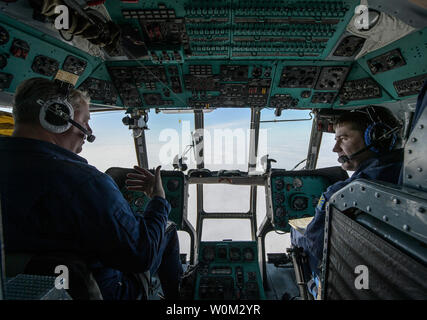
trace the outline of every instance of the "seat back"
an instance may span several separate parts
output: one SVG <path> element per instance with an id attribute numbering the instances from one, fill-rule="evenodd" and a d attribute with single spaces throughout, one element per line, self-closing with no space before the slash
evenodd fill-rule
<path id="1" fill-rule="evenodd" d="M 405 187 L 400 188 L 395 185 L 364 180 L 360 179 L 352 182 L 334 194 L 329 200 L 327 207 L 323 261 L 322 290 L 322 299 L 427 299 L 427 221 L 425 215 L 420 212 L 419 208 L 427 208 L 427 194 L 421 191 L 415 192 Z"/>
<path id="2" fill-rule="evenodd" d="M 356 221 L 352 220 L 334 207 L 329 214 L 330 227 L 328 231 L 329 235 L 326 268 L 327 272 L 322 295 L 323 299 L 334 300 L 361 299 L 368 300 L 411 300 L 416 299 L 423 300 L 427 299 L 427 270 L 426 266 L 392 245 L 384 239 Z"/>
<path id="3" fill-rule="evenodd" d="M 405 146 L 404 161 L 402 179 L 403 177 L 403 185 L 409 187 L 419 190 L 427 191 L 427 159 L 425 156 L 427 152 L 427 108 L 422 104 L 423 100 L 419 97 L 416 110 L 415 121 L 412 126 L 411 132 Z M 425 94 L 427 86 L 427 81 L 423 89 Z"/>
<path id="4" fill-rule="evenodd" d="M 57 277 L 59 275 L 55 273 L 55 268 L 62 265 L 67 267 L 69 279 L 68 280 L 69 288 L 67 291 L 74 300 L 102 300 L 102 294 L 86 262 L 80 257 L 72 253 L 55 252 L 55 253 L 34 254 L 26 253 L 12 253 L 6 254 L 6 276 L 12 277 L 18 274 L 44 275 Z"/>

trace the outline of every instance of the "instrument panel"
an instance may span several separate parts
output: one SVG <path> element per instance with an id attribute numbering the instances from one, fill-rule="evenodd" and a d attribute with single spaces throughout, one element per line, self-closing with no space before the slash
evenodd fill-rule
<path id="1" fill-rule="evenodd" d="M 163 187 L 165 191 L 166 199 L 171 204 L 171 210 L 168 219 L 172 221 L 177 225 L 177 229 L 180 230 L 183 228 L 183 218 L 186 217 L 186 201 L 188 189 L 184 174 L 179 171 L 162 171 L 161 172 Z M 127 190 L 125 186 L 126 175 L 129 173 L 135 173 L 134 169 L 112 167 L 105 172 L 114 179 L 124 197 L 128 202 L 134 213 L 143 214 L 150 200 L 145 194 L 140 192 Z M 155 171 L 149 170 L 153 173 Z"/>
<path id="2" fill-rule="evenodd" d="M 274 168 L 267 181 L 267 206 L 271 209 L 266 211 L 270 216 L 274 229 L 286 232 L 290 232 L 289 220 L 314 216 L 315 209 L 323 192 L 332 184 L 339 179 L 345 180 L 347 175 L 339 168 L 335 167 L 330 169 L 330 177 L 327 172 L 322 172 L 323 169 L 304 171 L 290 171 L 275 169 Z M 341 179 L 333 178 L 333 174 Z"/>
<path id="3" fill-rule="evenodd" d="M 224 241 L 220 242 L 212 241 L 200 242 L 199 253 L 199 267 L 197 272 L 195 296 L 195 300 L 259 300 L 265 299 L 265 295 L 259 269 L 258 260 L 257 245 L 255 241 Z"/>

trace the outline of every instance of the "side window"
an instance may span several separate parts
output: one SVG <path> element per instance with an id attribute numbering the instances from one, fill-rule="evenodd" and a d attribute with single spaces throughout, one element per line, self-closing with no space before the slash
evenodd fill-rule
<path id="1" fill-rule="evenodd" d="M 307 157 L 312 121 L 309 116 L 310 110 L 283 110 L 281 117 L 276 117 L 273 109 L 264 109 L 261 115 L 261 121 L 280 120 L 293 120 L 285 122 L 262 122 L 260 125 L 260 133 L 264 129 L 267 133 L 267 148 L 260 149 L 259 157 L 268 154 L 270 159 L 274 159 L 278 162 L 272 164 L 272 168 L 276 168 L 289 170 L 293 169 L 296 165 Z M 298 170 L 304 167 L 304 162 L 295 169 Z M 298 119 L 308 119 L 303 121 L 292 121 Z"/>
<path id="2" fill-rule="evenodd" d="M 315 167 L 319 168 L 335 166 L 338 166 L 339 164 L 337 161 L 338 157 L 336 153 L 332 151 L 334 147 L 335 143 L 335 134 L 333 133 L 327 133 L 323 132 L 322 140 L 318 157 L 317 166 Z"/>
<path id="3" fill-rule="evenodd" d="M 122 124 L 121 120 L 124 116 L 124 112 L 110 111 L 106 112 L 99 112 L 91 113 L 91 119 L 89 123 L 96 138 L 95 143 L 85 143 L 83 147 L 82 151 L 79 155 L 88 160 L 89 164 L 93 165 L 99 170 L 104 172 L 111 167 L 132 167 L 137 164 L 137 160 L 132 135 L 132 131 Z"/>

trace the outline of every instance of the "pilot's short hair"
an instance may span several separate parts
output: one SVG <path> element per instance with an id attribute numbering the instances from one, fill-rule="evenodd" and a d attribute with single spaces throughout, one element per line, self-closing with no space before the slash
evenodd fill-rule
<path id="1" fill-rule="evenodd" d="M 62 95 L 61 93 L 60 86 L 54 81 L 44 78 L 37 77 L 25 80 L 19 84 L 16 90 L 13 101 L 13 111 L 12 111 L 15 123 L 23 123 L 32 124 L 39 123 L 39 118 L 40 106 L 36 101 L 40 99 L 44 101 Z M 90 99 L 87 93 L 76 89 L 71 89 L 68 96 L 69 101 L 75 110 L 78 110 L 79 106 L 82 101 L 89 103 Z"/>
<path id="2" fill-rule="evenodd" d="M 384 107 L 378 106 L 370 106 L 359 109 L 348 111 L 343 113 L 338 116 L 334 122 L 334 129 L 338 126 L 345 124 L 349 124 L 353 130 L 359 131 L 363 134 L 370 124 L 380 121 L 389 126 L 393 128 L 399 125 L 399 121 L 395 117 L 391 111 Z M 374 117 L 367 112 L 367 108 L 374 108 L 375 112 L 375 116 Z"/>

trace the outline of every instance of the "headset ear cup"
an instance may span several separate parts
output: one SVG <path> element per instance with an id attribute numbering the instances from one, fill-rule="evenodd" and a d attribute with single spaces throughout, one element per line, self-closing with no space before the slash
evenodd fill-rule
<path id="1" fill-rule="evenodd" d="M 377 122 L 372 124 L 366 129 L 364 137 L 366 146 L 373 144 L 375 144 L 378 139 L 391 130 L 391 127 L 381 122 Z M 383 140 L 376 145 L 371 147 L 370 150 L 379 153 L 386 152 L 392 150 L 396 142 L 397 137 L 395 133 L 388 138 Z"/>
<path id="2" fill-rule="evenodd" d="M 372 130 L 373 124 L 369 125 L 365 131 L 364 136 L 364 141 L 366 146 L 368 146 L 372 144 Z"/>
<path id="3" fill-rule="evenodd" d="M 72 120 L 74 117 L 74 111 L 70 103 L 67 100 L 59 98 L 49 100 L 42 105 L 40 109 L 39 118 L 40 123 L 42 127 L 50 132 L 55 133 L 62 133 L 66 131 L 71 127 L 71 123 L 61 117 L 57 114 L 55 114 L 55 110 L 59 110 L 70 116 Z"/>

